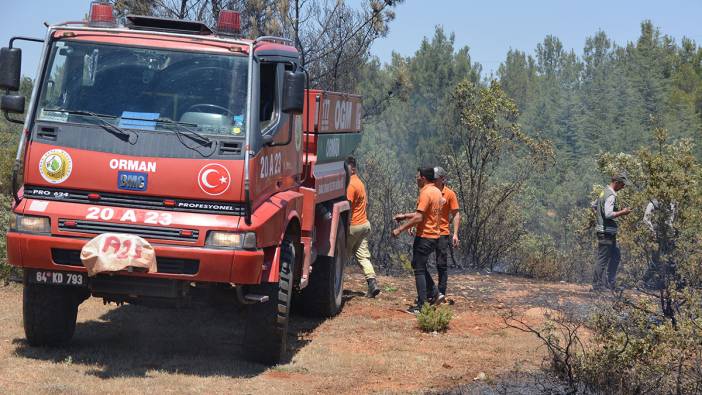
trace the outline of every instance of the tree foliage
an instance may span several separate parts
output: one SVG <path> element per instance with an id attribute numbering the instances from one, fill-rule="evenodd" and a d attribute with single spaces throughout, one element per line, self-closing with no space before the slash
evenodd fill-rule
<path id="1" fill-rule="evenodd" d="M 363 78 L 358 86 L 364 95 L 364 109 L 368 113 L 363 141 L 358 151 L 360 171 L 367 184 L 371 222 L 376 230 L 384 229 L 385 233 L 378 231 L 373 232 L 369 241 L 376 265 L 390 269 L 404 267 L 408 261 L 412 242 L 405 237 L 397 241 L 389 241 L 389 231 L 394 227 L 393 214 L 415 210 L 416 194 L 414 178 L 417 167 L 424 165 L 438 165 L 444 155 L 441 146 L 448 134 L 442 121 L 451 92 L 460 81 L 467 79 L 477 85 L 480 79 L 480 66 L 472 61 L 467 47 L 454 49 L 454 35 L 447 35 L 439 26 L 431 39 L 424 39 L 413 56 L 405 57 L 394 54 L 390 64 L 382 65 L 374 59 L 361 68 Z M 378 197 L 377 191 L 384 191 Z"/>
<path id="2" fill-rule="evenodd" d="M 22 125 L 9 122 L 3 114 L 0 119 L 0 192 L 0 221 L 3 225 L 0 229 L 0 237 L 4 238 L 9 222 L 11 199 L 10 195 L 11 173 L 16 154 L 19 137 L 22 130 Z M 10 271 L 10 267 L 6 264 L 6 243 L 0 243 L 0 280 L 4 280 L 8 275 Z M 25 106 L 28 105 L 33 85 L 32 80 L 25 76 L 21 81 L 19 94 L 25 96 Z M 15 114 L 11 114 L 12 119 L 23 120 L 23 116 L 19 116 Z"/>
<path id="3" fill-rule="evenodd" d="M 548 141 L 536 139 L 524 133 L 517 122 L 518 114 L 517 106 L 504 92 L 497 82 L 491 83 L 489 87 L 480 87 L 466 79 L 459 83 L 445 102 L 446 114 L 443 118 L 444 139 L 440 147 L 449 172 L 453 175 L 453 181 L 464 216 L 462 235 L 462 248 L 471 266 L 480 268 L 493 266 L 500 261 L 523 234 L 520 209 L 516 204 L 516 198 L 523 190 L 525 182 L 536 173 L 548 167 L 553 157 L 553 149 Z M 510 171 L 503 171 L 508 166 Z"/>
<path id="4" fill-rule="evenodd" d="M 675 324 L 676 316 L 675 307 L 681 303 L 675 297 L 680 295 L 679 290 L 689 287 L 699 289 L 702 284 L 702 272 L 700 266 L 702 259 L 702 187 L 702 168 L 693 154 L 693 142 L 686 138 L 669 143 L 667 130 L 659 127 L 654 130 L 655 145 L 641 149 L 631 155 L 621 154 L 617 155 L 603 154 L 599 159 L 600 168 L 607 173 L 615 168 L 624 169 L 630 172 L 634 187 L 624 191 L 622 198 L 628 206 L 641 208 L 622 221 L 621 245 L 627 252 L 627 279 L 630 285 L 645 289 L 653 288 L 665 317 Z M 651 227 L 643 222 L 643 209 L 650 203 L 655 204 L 651 219 Z"/>
<path id="5" fill-rule="evenodd" d="M 565 50 L 557 37 L 548 36 L 536 48 L 532 55 L 511 50 L 497 72 L 502 86 L 522 110 L 519 119 L 524 132 L 551 140 L 555 148 L 555 166 L 527 182 L 524 206 L 530 208 L 526 213 L 526 231 L 545 241 L 550 240 L 554 243 L 554 251 L 564 257 L 572 256 L 573 251 L 582 250 L 582 231 L 575 228 L 586 223 L 581 212 L 590 205 L 592 187 L 604 181 L 596 160 L 605 152 L 632 154 L 641 148 L 657 144 L 650 130 L 655 127 L 665 128 L 671 139 L 688 138 L 699 139 L 702 126 L 699 86 L 702 81 L 701 50 L 693 40 L 684 38 L 679 44 L 659 31 L 651 21 L 643 21 L 639 39 L 622 46 L 615 43 L 602 30 L 587 39 L 581 55 Z M 584 269 L 574 276 L 562 274 L 553 277 L 587 279 L 590 265 L 580 265 Z M 701 147 L 691 146 L 690 154 L 698 159 L 702 158 Z M 637 202 L 638 211 L 639 220 L 646 202 Z M 536 243 L 523 243 L 535 252 Z M 579 254 L 580 259 L 586 259 L 586 254 Z"/>
<path id="6" fill-rule="evenodd" d="M 569 349 L 552 347 L 549 328 L 531 331 L 544 341 L 556 360 L 567 361 L 568 381 L 573 390 L 597 393 L 699 393 L 702 389 L 702 342 L 702 251 L 700 214 L 702 210 L 702 170 L 690 139 L 670 140 L 666 128 L 655 127 L 652 133 L 654 143 L 631 153 L 604 153 L 598 156 L 598 169 L 608 175 L 625 169 L 629 174 L 633 185 L 617 193 L 620 205 L 637 208 L 655 202 L 650 224 L 644 224 L 641 209 L 622 219 L 618 239 L 625 256 L 624 270 L 619 277 L 626 288 L 599 302 L 591 318 L 586 323 L 588 341 L 584 347 L 579 339 L 586 337 L 578 328 L 567 333 L 579 347 Z M 583 209 L 582 216 L 593 215 L 589 209 Z M 562 367 L 553 365 L 557 372 L 563 371 Z M 565 338 L 561 336 L 556 344 Z"/>
<path id="7" fill-rule="evenodd" d="M 376 39 L 386 36 L 391 21 L 395 18 L 394 8 L 404 0 L 367 0 L 358 8 L 341 0 L 144 0 L 112 0 L 121 15 L 139 14 L 200 21 L 214 27 L 220 11 L 224 9 L 236 10 L 241 13 L 242 33 L 245 37 L 278 36 L 291 39 L 300 52 L 302 64 L 309 72 L 311 87 L 341 91 L 353 91 L 359 79 L 358 66 L 368 60 L 370 46 Z"/>

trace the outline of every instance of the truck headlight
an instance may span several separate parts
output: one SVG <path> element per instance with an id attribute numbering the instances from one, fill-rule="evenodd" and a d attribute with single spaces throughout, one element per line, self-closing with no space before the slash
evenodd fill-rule
<path id="1" fill-rule="evenodd" d="M 10 231 L 29 233 L 46 234 L 50 234 L 51 231 L 49 218 L 45 217 L 35 216 L 21 215 L 13 213 L 10 218 Z"/>
<path id="2" fill-rule="evenodd" d="M 222 231 L 210 231 L 207 236 L 205 246 L 222 248 L 243 249 L 256 249 L 256 235 L 254 232 L 238 233 Z"/>

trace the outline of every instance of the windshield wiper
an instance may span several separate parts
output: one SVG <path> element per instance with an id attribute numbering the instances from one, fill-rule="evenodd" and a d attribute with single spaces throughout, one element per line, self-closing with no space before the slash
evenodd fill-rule
<path id="1" fill-rule="evenodd" d="M 57 108 L 59 109 L 45 109 L 45 111 L 55 111 L 64 112 L 71 115 L 87 116 L 100 123 L 95 126 L 99 126 L 103 129 L 114 135 L 120 139 L 131 144 L 135 144 L 138 139 L 138 133 L 131 131 L 129 132 L 121 128 L 106 121 L 104 118 L 116 119 L 117 117 L 112 115 L 102 114 L 81 110 L 70 110 Z M 134 136 L 133 140 L 130 138 Z"/>
<path id="2" fill-rule="evenodd" d="M 185 136 L 199 143 L 204 146 L 211 146 L 214 142 L 209 138 L 185 126 L 186 124 L 196 126 L 195 124 L 178 122 L 166 117 L 153 118 L 149 118 L 129 116 L 120 118 L 126 120 L 147 121 L 175 126 L 174 132 Z M 188 132 L 186 134 L 181 132 Z"/>
<path id="3" fill-rule="evenodd" d="M 183 132 L 183 131 L 187 132 L 186 136 L 191 139 L 199 143 L 204 146 L 210 146 L 214 143 L 213 140 L 185 126 L 184 123 L 177 122 L 169 118 L 158 118 L 153 121 L 165 124 L 172 125 L 176 127 L 176 131 Z"/>
<path id="4" fill-rule="evenodd" d="M 217 145 L 215 141 L 187 127 L 182 123 L 177 122 L 169 118 L 159 118 L 153 119 L 151 121 L 174 126 L 173 130 L 181 144 L 188 148 L 197 152 L 201 155 L 207 157 L 211 156 L 216 150 Z M 202 146 L 212 147 L 212 149 L 209 153 L 202 152 L 196 147 L 189 146 L 183 139 L 183 136 L 198 143 Z"/>

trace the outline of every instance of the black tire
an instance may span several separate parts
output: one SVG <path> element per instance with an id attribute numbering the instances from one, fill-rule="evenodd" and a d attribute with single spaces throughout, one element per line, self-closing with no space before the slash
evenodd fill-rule
<path id="1" fill-rule="evenodd" d="M 303 303 L 302 309 L 305 315 L 314 317 L 327 318 L 335 316 L 341 311 L 342 306 L 344 267 L 346 258 L 346 233 L 344 223 L 340 220 L 338 226 L 335 245 L 335 257 L 320 256 L 315 261 L 308 285 L 302 292 L 301 302 Z"/>
<path id="2" fill-rule="evenodd" d="M 244 352 L 246 359 L 266 365 L 274 365 L 284 360 L 287 356 L 287 335 L 290 312 L 295 260 L 295 247 L 292 241 L 285 239 L 281 245 L 280 268 L 280 281 L 276 284 L 264 284 L 251 288 L 251 292 L 268 296 L 269 300 L 265 303 L 249 305 L 247 309 L 244 340 Z"/>
<path id="3" fill-rule="evenodd" d="M 75 330 L 78 306 L 82 300 L 79 289 L 68 287 L 34 284 L 25 283 L 23 293 L 23 318 L 25 335 L 30 346 L 60 346 L 71 340 Z"/>

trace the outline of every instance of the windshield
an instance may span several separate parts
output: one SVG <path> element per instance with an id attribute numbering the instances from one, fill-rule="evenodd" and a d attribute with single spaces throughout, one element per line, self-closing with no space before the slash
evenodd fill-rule
<path id="1" fill-rule="evenodd" d="M 245 135 L 244 125 L 246 106 L 248 69 L 246 56 L 224 55 L 66 41 L 56 41 L 51 51 L 48 74 L 42 87 L 37 115 L 38 120 L 61 122 L 87 122 L 83 112 L 98 116 L 120 128 L 148 130 L 173 129 L 174 125 L 165 120 L 179 122 L 190 129 L 203 134 L 241 137 Z"/>

